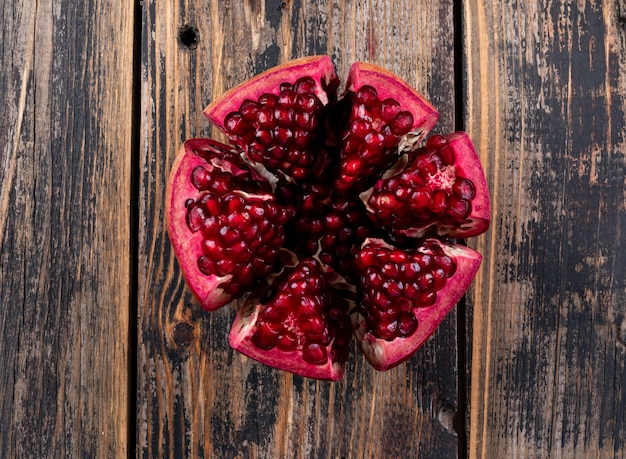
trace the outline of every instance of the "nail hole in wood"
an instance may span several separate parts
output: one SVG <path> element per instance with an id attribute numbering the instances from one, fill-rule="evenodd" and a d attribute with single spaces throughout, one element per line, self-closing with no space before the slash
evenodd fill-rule
<path id="1" fill-rule="evenodd" d="M 199 32 L 197 28 L 191 25 L 184 25 L 179 28 L 178 34 L 178 38 L 181 45 L 189 50 L 195 50 L 199 44 L 200 40 Z"/>
<path id="2" fill-rule="evenodd" d="M 448 405 L 444 405 L 439 411 L 438 415 L 438 419 L 441 424 L 447 431 L 451 433 L 455 433 L 454 422 L 456 411 L 455 407 Z"/>

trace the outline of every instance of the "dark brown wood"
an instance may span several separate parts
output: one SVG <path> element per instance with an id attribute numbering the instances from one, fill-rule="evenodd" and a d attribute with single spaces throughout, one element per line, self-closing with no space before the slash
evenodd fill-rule
<path id="1" fill-rule="evenodd" d="M 0 457 L 57 457 L 370 458 L 457 457 L 490 458 L 626 458 L 626 160 L 626 4 L 624 0 L 463 2 L 448 0 L 239 0 L 118 2 L 16 1 L 0 6 L 0 403 Z M 256 364 L 229 349 L 227 336 L 237 303 L 210 314 L 201 311 L 182 279 L 165 230 L 163 202 L 167 173 L 184 138 L 218 135 L 200 113 L 216 95 L 260 71 L 294 57 L 329 53 L 342 77 L 355 59 L 379 63 L 399 74 L 430 98 L 443 115 L 436 131 L 447 133 L 463 122 L 478 147 L 492 192 L 493 222 L 490 232 L 468 243 L 484 253 L 484 263 L 458 317 L 453 312 L 413 360 L 387 373 L 374 373 L 354 348 L 344 381 L 334 384 L 303 379 Z M 455 56 L 454 18 L 462 31 Z M 467 437 L 456 435 L 465 414 Z M 455 98 L 465 103 L 463 113 L 455 113 Z M 454 61 L 463 74 L 455 82 Z"/>
<path id="2" fill-rule="evenodd" d="M 518 457 L 626 457 L 626 351 L 624 337 L 626 314 L 625 162 L 626 57 L 623 2 L 508 1 L 500 2 L 465 2 L 464 22 L 467 63 L 467 128 L 479 147 L 493 194 L 493 227 L 477 244 L 486 261 L 476 283 L 473 296 L 470 403 L 469 408 L 469 450 L 471 458 Z"/>
<path id="3" fill-rule="evenodd" d="M 433 338 L 411 362 L 387 373 L 374 373 L 354 348 L 345 379 L 339 383 L 315 382 L 262 366 L 230 350 L 226 339 L 237 305 L 232 305 L 210 314 L 201 312 L 180 275 L 166 234 L 164 218 L 164 183 L 177 150 L 184 138 L 215 134 L 200 112 L 216 95 L 257 73 L 291 58 L 320 53 L 332 55 L 339 74 L 345 76 L 352 61 L 365 60 L 384 65 L 404 77 L 432 100 L 443 114 L 438 130 L 449 131 L 454 128 L 453 30 L 452 1 L 276 1 L 182 2 L 170 0 L 143 3 L 143 74 L 140 200 L 140 229 L 139 266 L 138 455 L 142 457 L 297 457 L 302 458 L 457 457 L 457 437 L 451 426 L 457 400 L 456 316 L 452 313 Z M 192 35 L 196 27 L 199 39 Z"/>
<path id="4" fill-rule="evenodd" d="M 1 457 L 124 457 L 127 452 L 129 340 L 129 246 L 133 7 L 112 2 L 26 1 L 4 2 L 0 8 L 0 308 L 0 452 Z"/>

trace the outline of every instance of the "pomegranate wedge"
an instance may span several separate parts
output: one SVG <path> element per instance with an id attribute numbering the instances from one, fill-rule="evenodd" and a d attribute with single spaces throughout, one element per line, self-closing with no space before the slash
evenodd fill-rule
<path id="1" fill-rule="evenodd" d="M 255 281 L 266 276 L 272 272 L 285 238 L 282 228 L 289 218 L 288 212 L 274 201 L 269 184 L 242 161 L 241 157 L 224 145 L 208 139 L 192 139 L 185 142 L 177 158 L 168 181 L 166 208 L 169 234 L 183 274 L 189 286 L 206 310 L 214 310 L 241 296 L 247 290 L 254 287 Z"/>
<path id="2" fill-rule="evenodd" d="M 400 250 L 379 239 L 367 239 L 357 257 L 356 264 L 360 272 L 359 290 L 361 294 L 358 308 L 355 313 L 355 335 L 368 361 L 376 370 L 388 370 L 409 359 L 433 332 L 462 296 L 472 281 L 481 263 L 482 257 L 478 252 L 464 246 L 428 239 L 412 250 Z"/>
<path id="3" fill-rule="evenodd" d="M 391 176 L 377 182 L 374 187 L 361 195 L 373 218 L 392 235 L 398 237 L 406 236 L 416 238 L 431 236 L 442 236 L 456 238 L 466 238 L 481 234 L 488 228 L 490 221 L 488 188 L 478 156 L 471 141 L 466 133 L 458 132 L 447 136 L 431 136 L 424 147 L 410 153 L 407 165 Z"/>

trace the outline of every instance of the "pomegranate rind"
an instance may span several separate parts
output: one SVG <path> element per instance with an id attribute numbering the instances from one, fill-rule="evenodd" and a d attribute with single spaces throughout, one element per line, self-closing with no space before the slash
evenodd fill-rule
<path id="1" fill-rule="evenodd" d="M 193 170 L 200 165 L 209 169 L 212 165 L 193 152 L 197 149 L 211 149 L 216 142 L 209 139 L 188 139 L 181 146 L 171 169 L 166 188 L 166 204 L 165 213 L 169 237 L 182 273 L 191 291 L 199 301 L 202 308 L 208 311 L 216 310 L 230 302 L 234 298 L 219 287 L 233 278 L 231 274 L 223 276 L 203 274 L 199 269 L 197 261 L 203 254 L 201 245 L 203 237 L 201 231 L 192 232 L 186 224 L 187 209 L 184 203 L 189 199 L 196 199 L 203 193 L 193 186 L 190 179 Z M 232 164 L 223 164 L 235 175 L 245 171 Z M 262 199 L 274 199 L 270 194 L 258 195 Z"/>
<path id="2" fill-rule="evenodd" d="M 311 56 L 293 60 L 279 65 L 267 70 L 236 86 L 226 92 L 209 104 L 203 111 L 205 117 L 225 133 L 224 121 L 229 113 L 239 109 L 242 102 L 247 99 L 255 100 L 263 94 L 271 94 L 278 95 L 280 91 L 280 84 L 286 81 L 292 83 L 300 77 L 310 75 L 316 82 L 315 94 L 325 106 L 329 100 L 326 88 L 333 85 L 337 78 L 333 63 L 329 56 L 321 55 L 319 56 Z"/>
<path id="3" fill-rule="evenodd" d="M 276 348 L 268 350 L 262 350 L 255 346 L 251 340 L 257 327 L 256 323 L 260 313 L 266 305 L 251 302 L 247 302 L 239 311 L 233 323 L 229 336 L 229 344 L 235 350 L 248 357 L 277 369 L 290 372 L 304 377 L 332 381 L 338 381 L 343 379 L 345 364 L 340 362 L 335 362 L 329 357 L 327 363 L 320 365 L 312 365 L 304 361 L 299 351 L 284 352 Z M 331 342 L 327 347 L 330 355 Z"/>
<path id="4" fill-rule="evenodd" d="M 377 90 L 379 100 L 390 98 L 400 102 L 403 110 L 411 112 L 413 116 L 413 127 L 410 133 L 405 136 L 407 143 L 412 144 L 422 139 L 435 125 L 439 118 L 439 114 L 435 107 L 405 81 L 395 74 L 386 69 L 370 63 L 360 62 L 355 62 L 350 69 L 346 83 L 346 91 L 356 92 L 364 85 L 372 86 Z"/>
<path id="5" fill-rule="evenodd" d="M 410 359 L 428 339 L 465 293 L 472 282 L 481 264 L 482 256 L 479 252 L 465 246 L 449 243 L 443 243 L 436 239 L 427 239 L 426 241 L 441 246 L 445 254 L 453 258 L 456 263 L 456 271 L 448 280 L 445 286 L 437 292 L 437 300 L 434 305 L 426 307 L 415 307 L 412 311 L 418 322 L 417 330 L 411 335 L 405 338 L 399 337 L 389 341 L 375 337 L 372 333 L 368 332 L 365 318 L 357 311 L 352 314 L 354 335 L 358 342 L 367 361 L 378 371 L 385 371 L 393 368 Z M 380 239 L 367 239 L 363 245 L 393 249 L 391 245 Z"/>

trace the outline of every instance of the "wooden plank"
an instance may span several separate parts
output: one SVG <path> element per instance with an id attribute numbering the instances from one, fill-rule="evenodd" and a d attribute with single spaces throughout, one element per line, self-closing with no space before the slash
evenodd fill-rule
<path id="1" fill-rule="evenodd" d="M 0 348 L 0 450 L 3 457 L 124 457 L 127 452 L 129 295 L 129 228 L 133 9 L 113 2 L 19 1 L 2 3 L 0 10 L 0 184 Z"/>
<path id="2" fill-rule="evenodd" d="M 502 2 L 465 2 L 464 18 L 467 71 L 467 126 L 481 152 L 493 194 L 493 228 L 477 243 L 486 260 L 474 289 L 473 336 L 471 351 L 470 433 L 470 457 L 563 457 L 626 457 L 626 236 L 625 182 L 626 36 L 623 17 L 619 18 L 619 2 L 605 1 L 579 2 L 538 0 L 521 2 L 507 0 Z"/>
<path id="3" fill-rule="evenodd" d="M 164 197 L 166 177 L 180 144 L 185 138 L 215 134 L 200 112 L 213 97 L 256 73 L 290 58 L 325 52 L 333 57 L 339 74 L 345 76 L 350 63 L 357 59 L 379 63 L 398 73 L 430 97 L 442 113 L 440 131 L 453 130 L 454 103 L 452 2 L 427 0 L 345 1 L 214 1 L 199 3 L 168 0 L 143 2 L 141 178 L 140 179 L 139 314 L 137 455 L 143 457 L 297 457 L 302 458 L 321 457 L 457 457 L 457 437 L 451 426 L 457 400 L 456 316 L 452 313 L 434 337 L 411 362 L 387 373 L 375 373 L 354 350 L 344 381 L 335 384 L 311 381 L 262 366 L 230 350 L 226 339 L 237 306 L 233 304 L 211 314 L 203 313 L 185 286 L 167 238 L 164 219 Z"/>

